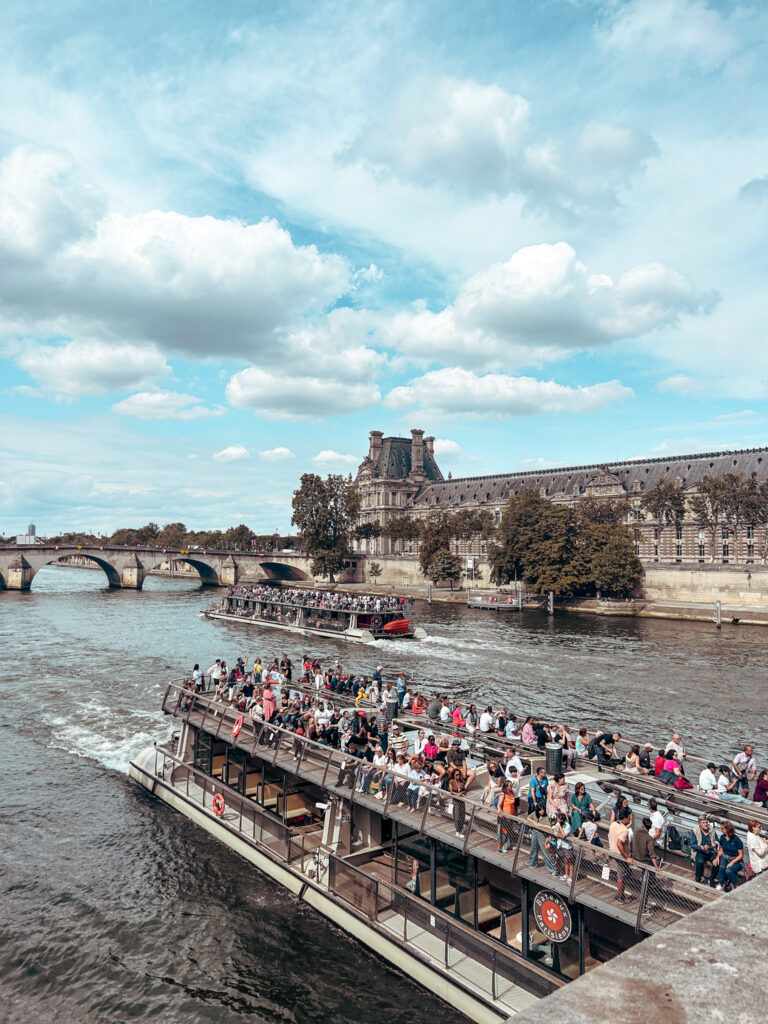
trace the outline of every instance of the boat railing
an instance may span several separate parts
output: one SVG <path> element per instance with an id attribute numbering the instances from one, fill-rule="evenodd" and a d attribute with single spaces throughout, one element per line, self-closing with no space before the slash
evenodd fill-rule
<path id="1" fill-rule="evenodd" d="M 608 909 L 611 914 L 644 931 L 655 931 L 720 896 L 720 892 L 670 870 L 658 871 L 650 865 L 630 864 L 608 851 L 569 836 L 566 847 L 560 845 L 550 829 L 519 817 L 501 815 L 475 800 L 451 794 L 437 785 L 424 784 L 388 768 L 383 804 L 370 793 L 371 763 L 285 729 L 246 717 L 222 703 L 170 683 L 163 704 L 165 712 L 182 716 L 190 723 L 263 761 L 281 767 L 353 803 L 359 802 L 453 847 L 518 874 L 545 883 L 572 900 Z M 627 899 L 620 894 L 618 880 L 622 880 Z M 242 717 L 242 723 L 234 736 L 234 724 Z M 570 872 L 567 884 L 559 875 Z"/>
<path id="2" fill-rule="evenodd" d="M 505 950 L 501 945 L 418 896 L 404 889 L 367 874 L 364 870 L 332 854 L 329 859 L 329 888 L 338 896 L 355 907 L 373 921 L 389 930 L 404 944 L 421 953 L 427 947 L 432 958 L 439 958 L 446 969 L 456 969 L 466 957 L 486 970 L 488 975 L 484 982 L 487 993 L 493 1000 L 504 1001 L 505 996 L 515 988 L 522 988 L 540 997 L 548 996 L 566 982 L 525 959 L 519 953 Z"/>

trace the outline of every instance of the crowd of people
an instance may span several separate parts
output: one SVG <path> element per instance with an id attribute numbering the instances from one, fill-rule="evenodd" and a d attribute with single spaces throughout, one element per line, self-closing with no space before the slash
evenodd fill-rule
<path id="1" fill-rule="evenodd" d="M 264 584 L 239 584 L 230 587 L 226 592 L 227 597 L 247 598 L 276 603 L 321 609 L 376 613 L 391 611 L 412 611 L 413 599 L 384 595 L 365 595 L 296 588 L 277 587 Z"/>
<path id="2" fill-rule="evenodd" d="M 745 846 L 730 820 L 722 822 L 718 832 L 705 815 L 686 837 L 668 822 L 656 799 L 650 798 L 639 828 L 635 829 L 628 797 L 616 788 L 609 821 L 604 821 L 581 780 L 571 787 L 561 771 L 548 776 L 543 765 L 533 772 L 527 755 L 555 743 L 561 747 L 563 766 L 573 768 L 579 756 L 628 774 L 650 775 L 678 790 L 695 788 L 685 775 L 686 749 L 678 732 L 655 755 L 653 744 L 632 745 L 626 753 L 619 752 L 620 732 L 608 729 L 593 733 L 529 716 L 523 720 L 507 710 L 455 702 L 445 695 L 421 695 L 402 671 L 391 685 L 384 681 L 380 664 L 369 677 L 347 673 L 339 660 L 324 669 L 317 658 L 303 656 L 299 689 L 292 685 L 294 663 L 284 654 L 269 661 L 257 657 L 250 666 L 240 657 L 231 668 L 220 658 L 204 673 L 197 663 L 186 685 L 191 692 L 205 689 L 207 675 L 215 699 L 256 720 L 278 725 L 312 741 L 334 747 L 364 762 L 356 783 L 361 792 L 417 809 L 436 797 L 452 816 L 457 837 L 464 834 L 466 823 L 465 797 L 479 777 L 474 796 L 498 817 L 496 835 L 499 851 L 510 851 L 513 839 L 512 819 L 524 812 L 538 830 L 531 830 L 530 864 L 537 864 L 540 855 L 547 871 L 568 880 L 573 874 L 575 838 L 602 848 L 606 840 L 618 873 L 619 899 L 626 899 L 625 878 L 634 863 L 662 868 L 669 850 L 679 849 L 694 861 L 696 881 L 727 890 L 768 868 L 768 846 L 757 819 L 749 820 Z M 746 744 L 729 765 L 711 762 L 698 774 L 698 791 L 715 799 L 768 807 L 768 769 L 758 770 L 753 746 Z M 462 735 L 500 737 L 520 744 L 506 746 L 502 755 L 487 757 L 484 767 L 470 767 Z M 411 742 L 393 719 L 407 711 L 423 716 L 424 728 L 415 727 Z M 355 707 L 341 707 L 335 696 L 345 695 Z"/>

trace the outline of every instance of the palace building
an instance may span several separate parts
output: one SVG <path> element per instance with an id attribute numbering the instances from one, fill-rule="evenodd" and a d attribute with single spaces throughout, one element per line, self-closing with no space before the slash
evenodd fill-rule
<path id="1" fill-rule="evenodd" d="M 360 523 L 377 522 L 384 528 L 393 517 L 405 514 L 423 518 L 436 511 L 454 512 L 462 508 L 490 510 L 498 523 L 508 499 L 528 487 L 555 502 L 572 505 L 588 496 L 627 502 L 627 524 L 636 530 L 636 551 L 643 562 L 743 564 L 764 563 L 768 557 L 768 531 L 765 526 L 745 523 L 737 538 L 726 524 L 718 529 L 714 551 L 711 535 L 704 533 L 688 511 L 680 525 L 662 525 L 642 508 L 641 496 L 663 480 L 673 480 L 693 495 L 704 477 L 735 474 L 761 481 L 768 480 L 768 448 L 688 455 L 463 478 L 444 477 L 435 459 L 434 438 L 415 428 L 410 438 L 384 437 L 381 431 L 370 431 L 370 450 L 358 469 L 356 483 L 361 495 Z M 359 549 L 362 554 L 414 555 L 417 543 L 393 542 L 385 537 L 360 542 Z M 484 556 L 484 543 L 478 538 L 459 545 L 459 553 Z"/>

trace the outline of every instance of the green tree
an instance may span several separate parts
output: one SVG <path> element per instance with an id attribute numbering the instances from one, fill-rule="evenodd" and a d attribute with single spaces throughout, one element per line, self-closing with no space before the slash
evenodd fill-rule
<path id="1" fill-rule="evenodd" d="M 685 513 L 685 490 L 681 484 L 671 480 L 663 480 L 641 497 L 641 506 L 646 511 L 659 523 L 659 537 L 662 537 L 666 527 L 671 526 L 679 527 L 683 521 Z"/>
<path id="2" fill-rule="evenodd" d="M 421 522 L 419 553 L 418 557 L 420 569 L 423 575 L 429 578 L 429 567 L 432 559 L 437 552 L 443 550 L 450 551 L 452 536 L 450 525 L 450 516 L 441 512 L 433 512 L 429 517 Z"/>
<path id="3" fill-rule="evenodd" d="M 441 548 L 436 551 L 430 560 L 425 575 L 435 584 L 444 579 L 449 579 L 453 588 L 453 580 L 461 578 L 462 568 L 461 559 L 446 548 Z"/>
<path id="4" fill-rule="evenodd" d="M 381 536 L 383 531 L 380 523 L 376 520 L 359 524 L 353 528 L 353 535 L 356 540 L 367 540 L 374 539 Z"/>
<path id="5" fill-rule="evenodd" d="M 243 551 L 250 550 L 251 546 L 251 541 L 255 538 L 255 534 L 244 524 L 228 528 L 222 535 L 222 547 L 225 549 L 234 549 Z"/>
<path id="6" fill-rule="evenodd" d="M 293 511 L 292 523 L 300 530 L 302 548 L 312 559 L 312 572 L 317 575 L 328 576 L 333 582 L 333 576 L 341 570 L 350 553 L 350 538 L 359 515 L 359 494 L 351 481 L 341 475 L 331 474 L 324 480 L 318 474 L 303 474 L 298 489 L 294 492 L 292 505 Z"/>
<path id="7" fill-rule="evenodd" d="M 590 572 L 591 580 L 599 591 L 617 596 L 626 596 L 631 593 L 643 576 L 642 566 L 635 552 L 632 538 L 628 530 L 613 530 L 604 542 L 594 547 L 590 564 Z"/>
<path id="8" fill-rule="evenodd" d="M 367 568 L 367 572 L 368 576 L 372 578 L 375 584 L 382 573 L 382 566 L 377 562 L 372 562 Z"/>
<path id="9" fill-rule="evenodd" d="M 185 524 L 178 522 L 164 525 L 157 535 L 157 542 L 160 547 L 167 548 L 182 548 L 186 546 L 188 532 Z"/>
<path id="10" fill-rule="evenodd" d="M 452 536 L 457 542 L 461 540 L 470 541 L 479 536 L 487 537 L 495 528 L 493 515 L 488 510 L 476 509 L 462 509 L 449 518 L 449 526 Z"/>
<path id="11" fill-rule="evenodd" d="M 583 522 L 599 525 L 604 524 L 619 524 L 624 523 L 627 513 L 626 503 L 589 496 L 582 499 L 578 505 L 578 513 Z"/>
<path id="12" fill-rule="evenodd" d="M 524 558 L 529 539 L 541 511 L 553 504 L 539 496 L 535 491 L 526 488 L 516 495 L 511 496 L 502 514 L 499 525 L 496 530 L 496 539 L 488 544 L 488 558 L 491 569 L 491 580 L 502 585 L 524 577 Z"/>
<path id="13" fill-rule="evenodd" d="M 705 476 L 699 485 L 698 491 L 689 498 L 689 504 L 696 523 L 709 536 L 710 544 L 710 561 L 714 562 L 717 548 L 718 532 L 722 527 L 726 511 L 730 498 L 728 485 L 722 476 L 718 477 Z"/>

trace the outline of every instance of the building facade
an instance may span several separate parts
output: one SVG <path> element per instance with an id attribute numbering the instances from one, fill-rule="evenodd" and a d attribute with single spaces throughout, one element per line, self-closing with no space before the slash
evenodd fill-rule
<path id="1" fill-rule="evenodd" d="M 695 494 L 703 478 L 735 473 L 763 482 L 768 480 L 768 448 L 699 454 L 452 479 L 443 477 L 434 457 L 434 437 L 424 437 L 423 430 L 412 430 L 410 438 L 384 437 L 381 431 L 371 431 L 369 453 L 359 467 L 356 482 L 361 494 L 360 522 L 378 522 L 383 529 L 394 516 L 405 514 L 423 519 L 434 512 L 453 512 L 463 509 L 488 509 L 498 523 L 509 499 L 525 488 L 536 490 L 540 495 L 560 504 L 574 505 L 586 497 L 619 500 L 627 505 L 626 523 L 635 533 L 637 554 L 644 563 L 662 562 L 686 564 L 765 564 L 768 559 L 768 530 L 764 525 L 745 523 L 737 535 L 727 523 L 718 527 L 716 537 L 704 532 L 688 508 L 681 524 L 664 525 L 642 508 L 642 496 L 663 481 L 670 480 L 680 485 L 687 496 Z M 394 542 L 383 537 L 359 542 L 361 554 L 415 555 L 418 542 Z M 485 544 L 478 536 L 471 541 L 458 543 L 457 553 L 484 557 Z"/>

